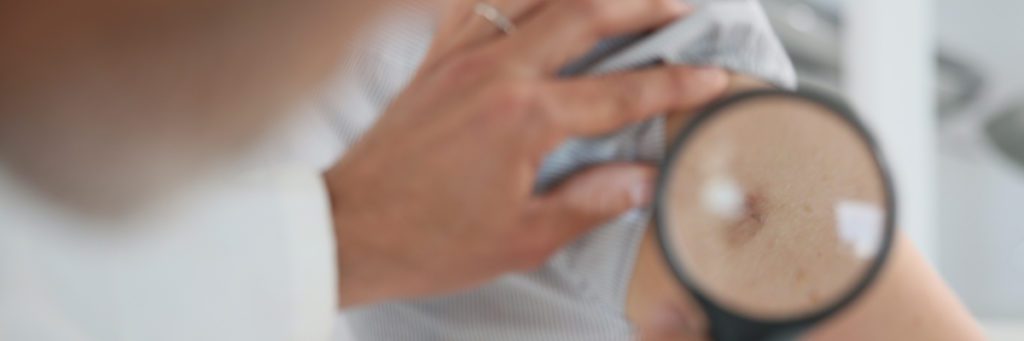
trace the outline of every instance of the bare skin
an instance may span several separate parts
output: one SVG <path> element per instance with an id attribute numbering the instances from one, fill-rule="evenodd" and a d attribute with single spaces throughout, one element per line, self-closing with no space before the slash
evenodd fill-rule
<path id="1" fill-rule="evenodd" d="M 875 283 L 862 298 L 848 309 L 804 336 L 810 340 L 979 340 L 984 338 L 980 328 L 939 276 L 907 239 L 899 235 L 892 251 L 892 256 Z M 650 229 L 641 246 L 630 288 L 627 308 L 629 317 L 638 329 L 643 340 L 695 340 L 706 339 L 707 321 L 687 293 L 679 286 L 662 257 L 653 233 Z M 763 87 L 767 85 L 743 76 L 733 76 L 731 92 Z M 681 113 L 672 116 L 667 129 L 670 133 L 678 131 L 691 115 Z M 764 244 L 750 243 L 741 246 L 751 253 L 766 252 Z M 781 273 L 790 268 L 787 264 L 770 264 L 765 265 Z M 754 229 L 767 229 L 771 226 L 752 221 Z M 715 258 L 713 250 L 702 255 Z M 772 215 L 770 207 L 761 214 Z M 755 237 L 748 233 L 746 240 Z M 739 287 L 728 290 L 744 290 Z"/>

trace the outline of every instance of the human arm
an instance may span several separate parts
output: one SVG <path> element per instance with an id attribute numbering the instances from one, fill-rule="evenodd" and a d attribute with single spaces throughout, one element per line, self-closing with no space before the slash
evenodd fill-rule
<path id="1" fill-rule="evenodd" d="M 895 242 L 891 257 L 875 284 L 865 294 L 861 300 L 833 319 L 827 321 L 806 336 L 808 340 L 983 340 L 985 336 L 978 323 L 928 261 L 905 235 L 900 234 Z"/>
<path id="2" fill-rule="evenodd" d="M 309 297 L 302 287 L 269 286 L 267 278 L 288 282 L 313 262 L 282 265 L 289 257 L 304 258 L 286 234 L 311 232 L 299 241 L 315 241 L 321 251 L 328 248 L 324 232 L 332 232 L 340 247 L 336 256 L 342 305 L 350 306 L 392 299 L 443 293 L 470 287 L 506 272 L 532 268 L 560 246 L 603 220 L 647 201 L 653 171 L 646 165 L 633 164 L 599 168 L 568 181 L 548 195 L 534 196 L 532 180 L 542 154 L 569 136 L 594 136 L 672 108 L 699 106 L 722 90 L 725 75 L 719 70 L 672 67 L 569 80 L 556 78 L 556 68 L 601 38 L 647 28 L 676 17 L 681 10 L 675 1 L 661 0 L 633 2 L 582 0 L 574 1 L 509 1 L 505 5 L 533 4 L 527 11 L 535 14 L 515 36 L 503 36 L 467 9 L 448 24 L 463 31 L 446 33 L 416 81 L 340 164 L 322 177 L 307 173 L 302 199 L 315 200 L 332 211 L 298 215 L 334 218 L 329 230 L 320 222 L 281 224 L 275 219 L 285 206 L 307 203 L 285 194 L 256 194 L 230 187 L 221 205 L 202 205 L 142 220 L 138 229 L 187 216 L 179 225 L 193 226 L 212 252 L 189 252 L 188 244 L 161 254 L 159 261 L 136 263 L 148 273 L 164 274 L 168 264 L 186 269 L 178 280 L 205 292 L 173 291 L 185 297 L 150 295 L 144 307 L 131 306 L 129 292 L 148 293 L 155 281 L 123 273 L 127 281 L 99 293 L 127 306 L 137 319 L 104 318 L 104 314 L 71 313 L 68 320 L 115 333 L 133 326 L 144 336 L 158 335 L 169 323 L 201 334 L 218 320 L 191 317 L 289 314 L 292 310 L 278 309 L 279 294 Z M 94 204 L 94 195 L 125 188 L 144 198 L 126 201 L 164 207 L 161 199 L 191 189 L 211 159 L 233 159 L 234 151 L 270 124 L 290 98 L 307 92 L 334 60 L 337 45 L 323 43 L 331 52 L 315 53 L 303 49 L 337 37 L 332 23 L 346 22 L 330 14 L 349 13 L 330 6 L 341 2 L 324 1 L 303 9 L 325 16 L 315 20 L 297 10 L 284 21 L 273 7 L 248 12 L 230 3 L 174 3 L 157 1 L 130 8 L 90 5 L 57 14 L 70 14 L 82 30 L 63 30 L 30 19 L 4 25 L 32 25 L 28 30 L 3 31 L 2 41 L 43 45 L 0 62 L 0 68 L 19 71 L 0 80 L 5 85 L 26 84 L 17 103 L 4 101 L 4 130 L 14 143 L 4 143 L 4 161 L 55 198 L 72 199 L 63 182 L 32 172 L 37 169 L 68 171 L 78 199 Z M 132 180 L 139 174 L 174 179 L 165 187 L 139 189 Z M 79 51 L 96 58 L 52 68 L 48 57 L 73 55 Z M 93 38 L 61 46 L 73 40 L 36 34 L 79 31 Z M 336 282 L 331 272 L 316 268 L 319 290 Z M 266 331 L 223 324 L 228 336 Z M 270 236 L 253 236 L 249 219 L 257 220 Z M 105 202 L 120 214 L 135 209 L 120 201 Z M 242 23 L 224 19 L 205 10 L 240 16 Z M 203 314 L 187 315 L 188 309 L 204 309 L 203 303 L 217 306 Z M 642 97 L 629 96 L 637 83 L 648 89 Z M 215 223 L 228 227 L 216 234 L 202 228 Z M 273 67 L 278 63 L 301 67 L 301 73 Z M 238 242 L 235 248 L 217 248 L 223 241 Z M 259 53 L 264 48 L 296 59 Z M 233 276 L 239 262 L 250 272 Z M 96 182 L 82 181 L 79 173 L 100 178 Z M 90 296 L 76 290 L 67 301 Z M 49 254 L 75 265 L 76 258 Z M 269 319 L 268 328 L 277 328 L 281 319 Z M 107 21 L 142 25 L 104 26 Z M 224 126 L 243 129 L 245 133 L 218 129 Z M 47 9 L 33 8 L 36 14 L 54 14 Z M 232 193 L 250 193 L 253 197 L 234 198 Z M 318 317 L 330 316 L 331 310 L 321 309 Z M 63 102 L 65 95 L 84 102 Z M 58 51 L 52 55 L 34 55 L 41 51 Z M 256 336 L 276 339 L 276 332 Z M 273 76 L 288 75 L 299 78 L 284 80 Z M 165 15 L 144 16 L 134 10 Z M 269 35 L 281 40 L 260 40 Z"/>
<path id="3" fill-rule="evenodd" d="M 891 257 L 877 279 L 863 296 L 846 310 L 812 330 L 806 337 L 813 340 L 912 339 L 945 340 L 965 340 L 984 339 L 977 324 L 938 275 L 904 236 L 898 235 Z M 688 296 L 675 281 L 662 260 L 652 234 L 641 247 L 641 256 L 634 274 L 630 303 L 630 313 L 652 341 L 661 339 L 698 338 L 704 333 L 706 321 Z M 730 92 L 766 87 L 767 85 L 745 76 L 734 76 Z M 681 113 L 670 120 L 668 136 L 677 130 L 691 115 Z M 767 269 L 782 276 L 790 266 Z M 664 291 L 664 297 L 657 297 L 656 291 Z M 755 242 L 743 247 L 760 247 Z M 791 264 L 802 263 L 794 259 Z M 768 252 L 764 249 L 752 252 Z M 767 231 L 772 226 L 763 226 Z"/>

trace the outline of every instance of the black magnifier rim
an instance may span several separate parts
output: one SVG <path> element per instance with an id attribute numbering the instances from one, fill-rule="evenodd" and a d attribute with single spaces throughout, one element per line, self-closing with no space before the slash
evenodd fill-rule
<path id="1" fill-rule="evenodd" d="M 666 160 L 661 166 L 654 210 L 657 238 L 662 254 L 675 276 L 701 304 L 714 329 L 715 316 L 724 318 L 732 326 L 720 326 L 734 328 L 755 328 L 759 330 L 758 334 L 767 336 L 787 333 L 796 333 L 841 311 L 862 295 L 878 276 L 890 253 L 896 230 L 896 195 L 888 165 L 876 140 L 851 108 L 843 102 L 821 92 L 808 90 L 794 91 L 774 89 L 761 89 L 741 93 L 728 97 L 709 106 L 690 121 L 674 140 L 669 149 Z M 728 108 L 748 101 L 768 97 L 786 98 L 809 101 L 829 109 L 855 129 L 871 152 L 883 182 L 887 213 L 885 223 L 884 239 L 878 256 L 857 285 L 844 296 L 825 308 L 813 312 L 776 319 L 752 318 L 736 312 L 716 302 L 687 274 L 674 249 L 669 243 L 666 200 L 671 171 L 690 139 L 700 128 Z"/>

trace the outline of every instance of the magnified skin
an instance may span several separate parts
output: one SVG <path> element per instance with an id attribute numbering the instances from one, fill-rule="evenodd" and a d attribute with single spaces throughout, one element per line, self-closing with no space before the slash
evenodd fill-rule
<path id="1" fill-rule="evenodd" d="M 691 279 L 712 299 L 737 312 L 765 319 L 780 319 L 806 315 L 838 301 L 856 286 L 866 274 L 881 243 L 885 203 L 884 184 L 869 147 L 847 123 L 823 106 L 784 97 L 762 97 L 726 107 L 691 134 L 669 172 L 663 204 L 668 231 L 666 237 Z M 870 223 L 851 224 L 842 221 L 838 211 L 852 205 L 868 208 L 859 213 L 878 217 Z M 859 254 L 853 244 L 842 237 L 841 228 L 867 231 L 852 231 L 873 238 L 862 242 L 872 251 Z"/>
<path id="2" fill-rule="evenodd" d="M 913 247 L 902 238 L 898 237 L 889 261 L 877 280 L 861 299 L 848 309 L 807 335 L 808 340 L 878 340 L 901 339 L 956 340 L 984 339 L 980 329 L 938 276 Z M 663 260 L 651 229 L 641 247 L 631 284 L 627 307 L 629 317 L 643 340 L 705 340 L 707 322 L 693 300 L 676 281 Z M 779 203 L 775 193 L 765 196 L 748 189 L 744 201 L 747 215 L 735 225 L 726 229 L 727 235 L 716 248 L 706 248 L 704 257 L 715 257 L 714 252 L 735 253 L 739 247 L 744 254 L 754 255 L 772 252 L 772 244 L 763 242 L 766 234 L 773 234 L 771 220 L 784 219 L 772 216 Z M 773 275 L 754 278 L 769 278 L 769 283 L 734 283 L 721 287 L 751 293 L 765 292 L 804 293 L 808 291 L 786 288 L 785 283 L 816 282 L 811 273 L 827 276 L 829 263 L 843 275 L 850 276 L 853 265 L 836 265 L 837 258 L 815 260 L 809 268 L 805 256 L 794 254 L 766 264 L 761 264 L 757 269 Z M 765 86 L 748 78 L 738 76 L 733 78 L 735 91 Z M 677 114 L 672 117 L 668 128 L 670 133 L 677 132 L 691 115 Z M 723 259 L 708 264 L 723 266 L 732 259 Z M 793 302 L 793 297 L 768 298 Z M 826 250 L 836 247 L 824 241 Z M 879 193 L 860 193 L 868 198 Z M 813 297 L 806 297 L 808 303 L 814 303 Z M 782 210 L 795 213 L 803 210 Z"/>

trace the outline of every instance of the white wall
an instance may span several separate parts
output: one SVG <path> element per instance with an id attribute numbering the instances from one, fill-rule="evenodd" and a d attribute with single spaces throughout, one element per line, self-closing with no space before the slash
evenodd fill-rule
<path id="1" fill-rule="evenodd" d="M 989 141 L 983 129 L 989 116 L 1008 102 L 1024 99 L 1024 39 L 1020 35 L 1024 30 L 1024 0 L 937 0 L 939 41 L 953 53 L 973 63 L 985 76 L 987 83 L 985 95 L 978 104 L 944 124 L 942 131 L 941 160 L 942 198 L 939 217 L 942 234 L 941 270 L 961 296 L 978 316 L 991 320 L 1001 320 L 1003 325 L 1017 326 L 1017 330 L 1024 332 L 1024 277 L 1024 223 L 1020 218 L 1024 202 L 1024 170 L 1007 160 Z M 1024 333 L 1020 333 L 1018 339 L 1024 339 Z"/>
<path id="2" fill-rule="evenodd" d="M 1003 95 L 1008 91 L 1015 91 L 1019 97 L 1024 95 L 1024 39 L 1021 35 L 1024 30 L 1024 1 L 1018 0 L 935 0 L 937 11 L 937 27 L 941 43 L 953 52 L 972 61 L 986 73 L 992 86 L 990 90 Z"/>
<path id="3" fill-rule="evenodd" d="M 934 103 L 934 37 L 932 4 L 931 0 L 846 0 L 844 6 L 845 33 L 844 42 L 844 86 L 849 96 L 879 137 L 893 169 L 899 197 L 899 225 L 934 262 L 937 252 L 935 210 L 937 179 L 935 171 L 937 126 Z"/>

